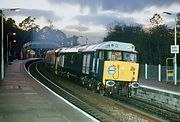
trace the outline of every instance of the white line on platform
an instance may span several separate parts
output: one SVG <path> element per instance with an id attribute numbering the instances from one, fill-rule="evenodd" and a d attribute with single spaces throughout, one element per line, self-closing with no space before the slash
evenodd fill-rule
<path id="1" fill-rule="evenodd" d="M 144 85 L 140 85 L 140 87 L 141 87 L 154 90 L 167 93 L 180 96 L 180 93 L 179 92 L 169 91 L 171 90 L 166 90 L 158 88 L 156 88 Z"/>
<path id="2" fill-rule="evenodd" d="M 89 118 L 94 122 L 101 122 L 89 114 L 85 112 L 79 108 L 68 101 L 53 91 L 38 80 L 30 74 L 29 70 L 29 66 L 27 71 L 26 67 L 25 69 L 25 65 L 24 64 L 24 68 L 29 75 L 40 84 L 55 95 L 56 96 L 61 99 L 69 105 L 83 114 Z M 50 80 L 45 77 L 43 78 L 46 78 L 49 82 Z M 41 73 L 40 74 L 43 76 Z"/>

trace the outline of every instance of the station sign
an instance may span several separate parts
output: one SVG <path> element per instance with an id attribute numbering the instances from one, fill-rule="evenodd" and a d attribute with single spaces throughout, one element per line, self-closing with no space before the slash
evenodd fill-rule
<path id="1" fill-rule="evenodd" d="M 179 45 L 171 45 L 171 54 L 178 54 L 179 52 Z"/>

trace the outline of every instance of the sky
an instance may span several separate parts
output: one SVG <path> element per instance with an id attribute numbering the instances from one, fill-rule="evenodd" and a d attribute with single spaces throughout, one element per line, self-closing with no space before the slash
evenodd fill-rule
<path id="1" fill-rule="evenodd" d="M 161 14 L 165 11 L 176 13 L 180 12 L 180 0 L 0 0 L 0 9 L 20 8 L 22 10 L 18 12 L 8 11 L 4 11 L 5 16 L 14 18 L 17 25 L 23 20 L 29 16 L 36 17 L 36 22 L 42 29 L 45 25 L 49 25 L 49 20 L 53 22 L 54 27 L 61 30 L 68 36 L 72 36 L 74 35 L 81 36 L 80 41 L 88 39 L 88 43 L 92 43 L 100 41 L 106 36 L 107 32 L 107 27 L 117 21 L 121 23 L 129 25 L 140 24 L 147 29 L 150 25 L 149 19 L 152 18 L 153 14 L 157 13 Z M 174 22 L 174 16 L 168 16 L 162 15 L 163 19 L 167 24 L 172 25 Z"/>

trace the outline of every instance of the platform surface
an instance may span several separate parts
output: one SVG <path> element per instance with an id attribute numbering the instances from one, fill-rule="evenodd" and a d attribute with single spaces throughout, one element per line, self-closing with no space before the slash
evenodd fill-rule
<path id="1" fill-rule="evenodd" d="M 6 69 L 5 79 L 0 84 L 0 122 L 90 122 L 95 121 L 90 117 L 89 117 L 78 110 L 74 108 L 56 96 L 41 85 L 27 74 L 24 69 L 24 64 L 23 66 L 24 61 L 16 60 L 13 64 L 8 66 Z"/>
<path id="2" fill-rule="evenodd" d="M 174 94 L 180 95 L 180 86 L 179 82 L 178 85 L 174 85 L 173 83 L 168 83 L 164 81 L 160 81 L 150 80 L 142 80 L 138 83 L 140 83 L 140 86 L 145 87 L 151 88 L 157 90 L 164 91 L 171 94 L 171 93 Z"/>

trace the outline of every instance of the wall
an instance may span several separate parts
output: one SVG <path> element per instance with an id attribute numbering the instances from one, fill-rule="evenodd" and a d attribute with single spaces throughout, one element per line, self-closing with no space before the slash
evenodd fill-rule
<path id="1" fill-rule="evenodd" d="M 152 102 L 159 105 L 163 106 L 163 107 L 172 109 L 176 111 L 179 111 L 180 113 L 180 93 L 176 93 L 176 92 L 169 93 L 164 90 L 160 91 L 155 90 L 142 87 L 141 86 L 138 90 L 137 88 L 137 92 L 133 91 L 133 95 L 135 95 L 135 97 L 145 100 L 152 103 Z"/>

